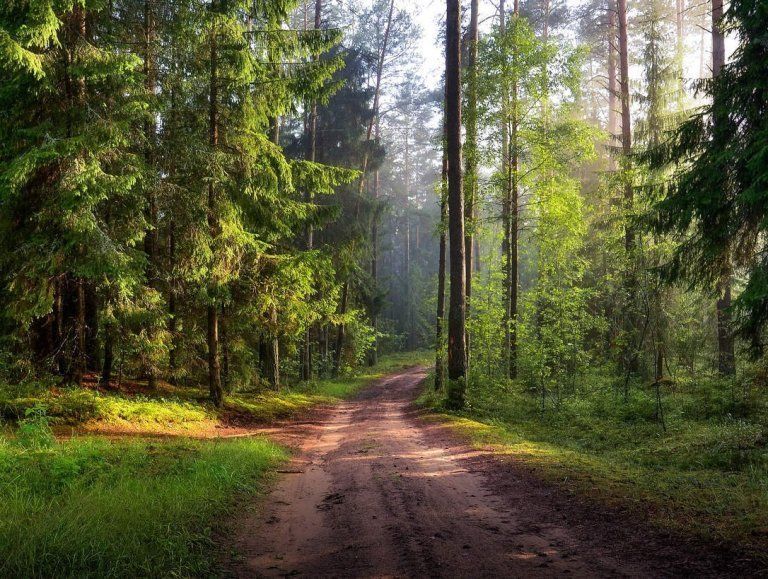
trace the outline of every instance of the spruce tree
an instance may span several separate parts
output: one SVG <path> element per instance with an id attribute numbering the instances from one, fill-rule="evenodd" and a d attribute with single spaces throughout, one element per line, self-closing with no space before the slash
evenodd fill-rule
<path id="1" fill-rule="evenodd" d="M 655 231 L 672 234 L 679 244 L 666 270 L 671 279 L 685 278 L 713 292 L 733 266 L 743 270 L 746 280 L 744 290 L 735 301 L 738 329 L 749 340 L 753 353 L 760 354 L 764 348 L 764 331 L 768 317 L 768 265 L 761 250 L 761 240 L 766 231 L 765 219 L 768 214 L 768 166 L 765 162 L 768 153 L 768 48 L 764 41 L 768 15 L 765 3 L 758 0 L 734 0 L 725 16 L 724 25 L 739 42 L 731 61 L 712 79 L 701 83 L 701 89 L 710 101 L 677 129 L 662 143 L 643 156 L 651 169 L 669 169 L 670 176 L 654 188 L 658 200 L 650 212 L 649 221 Z"/>

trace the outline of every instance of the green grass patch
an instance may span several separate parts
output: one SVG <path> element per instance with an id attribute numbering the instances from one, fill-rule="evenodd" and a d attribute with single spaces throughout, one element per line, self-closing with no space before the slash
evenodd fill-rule
<path id="1" fill-rule="evenodd" d="M 237 498 L 258 493 L 277 465 L 287 458 L 284 450 L 263 438 L 245 438 L 194 440 L 189 438 L 159 439 L 78 437 L 56 441 L 48 424 L 94 424 L 156 428 L 162 433 L 182 435 L 202 426 L 215 424 L 219 417 L 197 390 L 166 387 L 153 396 L 97 392 L 93 390 L 28 385 L 3 389 L 0 403 L 4 416 L 19 421 L 14 429 L 7 422 L 0 434 L 0 576 L 125 577 L 209 576 L 215 574 L 216 553 L 213 538 L 216 523 L 230 511 Z M 349 397 L 374 380 L 398 369 L 429 362 L 430 352 L 385 356 L 379 365 L 352 376 L 304 384 L 278 392 L 239 393 L 229 396 L 226 411 L 242 412 L 258 421 L 287 416 L 321 403 L 331 403 Z"/>
<path id="2" fill-rule="evenodd" d="M 388 354 L 374 367 L 361 369 L 355 374 L 332 379 L 323 379 L 284 388 L 277 392 L 266 390 L 233 393 L 226 396 L 224 413 L 215 409 L 209 404 L 204 388 L 176 387 L 162 383 L 156 391 L 126 392 L 103 392 L 92 389 L 73 387 L 60 387 L 40 382 L 0 387 L 0 417 L 12 423 L 24 418 L 27 412 L 42 410 L 54 425 L 75 427 L 93 432 L 151 434 L 192 436 L 209 434 L 222 422 L 236 417 L 236 424 L 268 422 L 275 419 L 288 418 L 319 404 L 331 404 L 349 397 L 371 382 L 393 371 L 420 364 L 429 365 L 432 354 L 428 351 Z"/>
<path id="3" fill-rule="evenodd" d="M 768 455 L 763 394 L 752 399 L 747 410 L 730 395 L 726 386 L 718 382 L 682 383 L 664 395 L 666 432 L 656 418 L 654 393 L 635 387 L 628 400 L 612 390 L 603 377 L 596 373 L 581 389 L 564 394 L 558 403 L 550 401 L 542 414 L 539 396 L 518 384 L 490 383 L 474 384 L 468 389 L 466 410 L 452 413 L 445 410 L 441 395 L 433 391 L 430 380 L 418 401 L 479 447 L 492 447 L 495 452 L 509 456 L 541 477 L 599 502 L 634 509 L 661 527 L 743 547 L 764 558 L 768 537 Z"/>
<path id="4" fill-rule="evenodd" d="M 236 496 L 259 492 L 266 477 L 286 456 L 283 450 L 264 439 L 144 441 L 138 440 L 109 441 L 95 438 L 80 438 L 56 443 L 34 426 L 12 440 L 0 439 L 0 566 L 0 576 L 134 577 L 201 576 L 213 572 L 212 524 L 231 507 Z"/>

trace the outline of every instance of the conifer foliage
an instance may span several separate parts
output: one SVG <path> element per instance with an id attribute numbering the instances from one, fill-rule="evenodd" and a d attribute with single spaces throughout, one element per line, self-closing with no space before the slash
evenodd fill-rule
<path id="1" fill-rule="evenodd" d="M 219 406 L 227 388 L 254 380 L 255 358 L 261 358 L 262 377 L 278 388 L 281 342 L 290 343 L 312 326 L 333 316 L 339 289 L 319 272 L 333 280 L 331 257 L 322 250 L 302 250 L 294 235 L 311 223 L 324 223 L 333 213 L 310 200 L 332 194 L 338 185 L 355 179 L 355 171 L 329 167 L 308 159 L 290 159 L 280 145 L 281 118 L 312 99 L 325 103 L 339 85 L 330 78 L 343 62 L 339 56 L 321 57 L 341 40 L 338 30 L 295 31 L 285 26 L 295 1 L 179 0 L 13 0 L 0 6 L 0 104 L 5 112 L 0 122 L 0 265 L 4 347 L 22 361 L 24 352 L 33 353 L 35 371 L 51 371 L 78 383 L 95 374 L 108 387 L 116 363 L 153 384 L 157 375 L 172 382 L 207 374 L 211 400 Z"/>

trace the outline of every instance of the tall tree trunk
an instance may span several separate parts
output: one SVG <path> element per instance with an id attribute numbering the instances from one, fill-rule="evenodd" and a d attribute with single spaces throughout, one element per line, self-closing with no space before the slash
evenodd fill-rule
<path id="1" fill-rule="evenodd" d="M 415 346 L 414 315 L 414 304 L 411 274 L 411 233 L 410 210 L 410 185 L 411 171 L 410 148 L 410 127 L 406 127 L 405 132 L 405 145 L 404 196 L 404 202 L 405 224 L 404 230 L 405 240 L 405 246 L 404 251 L 405 263 L 406 309 L 407 348 L 411 351 Z"/>
<path id="2" fill-rule="evenodd" d="M 448 190 L 448 162 L 446 142 L 446 123 L 444 118 L 443 152 L 441 181 L 439 247 L 438 282 L 435 349 L 436 358 L 435 367 L 435 390 L 443 389 L 445 374 L 443 348 L 443 335 L 445 312 L 446 257 L 448 208 L 447 204 Z"/>
<path id="3" fill-rule="evenodd" d="M 511 211 L 512 199 L 510 151 L 509 124 L 508 120 L 509 112 L 509 98 L 506 85 L 502 91 L 501 114 L 501 170 L 503 177 L 502 216 L 502 252 L 504 276 L 502 284 L 504 313 L 503 317 L 504 333 L 504 372 L 506 376 L 515 377 L 515 362 L 512 357 L 512 342 L 511 338 L 512 312 L 510 296 L 510 277 L 511 261 L 510 257 L 511 239 Z M 505 0 L 500 0 L 499 9 L 499 31 L 502 36 L 506 34 L 506 11 Z"/>
<path id="4" fill-rule="evenodd" d="M 470 20 L 468 34 L 467 88 L 465 126 L 466 131 L 465 160 L 466 165 L 464 186 L 465 192 L 465 239 L 466 315 L 471 316 L 472 275 L 474 270 L 473 265 L 475 216 L 478 191 L 478 166 L 477 81 L 478 72 L 477 66 L 479 35 L 478 29 L 479 15 L 479 0 L 471 0 L 470 9 Z M 471 338 L 467 329 L 466 342 L 467 366 L 469 370 L 471 354 Z"/>
<path id="5" fill-rule="evenodd" d="M 147 258 L 146 276 L 149 287 L 156 288 L 157 284 L 156 258 L 157 238 L 157 221 L 158 215 L 156 195 L 154 185 L 150 184 L 147 191 L 147 222 L 148 226 L 144 240 L 145 251 Z M 155 33 L 155 24 L 152 4 L 152 0 L 144 0 L 143 29 L 145 43 L 143 68 L 145 89 L 149 95 L 154 95 L 156 88 L 155 64 L 153 58 L 153 45 Z M 156 132 L 156 126 L 154 118 L 147 118 L 145 122 L 144 130 L 146 143 L 144 154 L 147 165 L 152 168 L 154 161 L 154 148 Z M 144 369 L 148 379 L 148 387 L 153 390 L 156 386 L 156 371 L 153 363 L 149 362 Z M 154 331 L 150 330 L 150 339 L 154 338 Z"/>
<path id="6" fill-rule="evenodd" d="M 510 86 L 504 88 L 501 107 L 502 111 L 502 169 L 504 176 L 504 193 L 502 207 L 503 237 L 502 245 L 504 277 L 503 282 L 504 308 L 504 346 L 505 374 L 509 379 L 517 378 L 517 323 L 518 301 L 518 234 L 519 200 L 518 168 L 519 164 L 518 119 L 518 95 L 517 77 L 513 76 Z M 499 4 L 500 14 L 500 34 L 506 34 L 506 9 L 504 0 Z M 519 8 L 516 0 L 513 6 L 513 13 L 517 18 Z M 516 65 L 516 54 L 513 54 L 513 69 Z M 511 95 L 506 92 L 509 88 Z"/>
<path id="7" fill-rule="evenodd" d="M 375 122 L 379 115 L 379 111 L 382 77 L 391 31 L 394 9 L 394 0 L 390 0 L 386 27 L 378 60 L 374 92 L 373 113 L 368 125 L 366 135 L 366 144 L 370 143 Z M 366 175 L 368 167 L 370 154 L 367 145 L 363 155 L 360 178 L 359 177 L 355 214 L 355 220 L 359 219 L 359 205 L 364 191 Z M 346 330 L 342 322 L 338 330 L 337 339 L 337 346 L 334 363 L 334 373 L 337 374 L 340 368 L 341 357 L 346 336 Z M 346 279 L 342 291 L 345 297 L 342 301 L 341 315 L 346 314 L 349 301 L 349 280 Z"/>
<path id="8" fill-rule="evenodd" d="M 448 166 L 448 190 L 450 253 L 450 294 L 448 340 L 448 402 L 451 407 L 460 408 L 464 404 L 466 372 L 466 335 L 465 331 L 466 299 L 465 240 L 464 229 L 464 200 L 462 179 L 461 106 L 461 11 L 460 0 L 447 0 L 446 45 L 446 113 Z"/>
<path id="9" fill-rule="evenodd" d="M 219 330 L 218 309 L 216 304 L 212 302 L 207 307 L 208 329 L 207 334 L 209 391 L 211 400 L 214 406 L 220 407 L 223 403 L 223 396 L 219 352 Z M 210 40 L 210 71 L 209 142 L 212 152 L 218 147 L 219 130 L 218 113 L 218 81 L 217 26 L 213 25 L 211 29 Z M 215 239 L 218 235 L 219 225 L 217 215 L 216 198 L 212 174 L 208 187 L 208 223 L 211 237 Z M 213 0 L 212 5 L 213 13 L 218 7 L 218 0 Z"/>
<path id="10" fill-rule="evenodd" d="M 625 274 L 625 289 L 628 301 L 625 311 L 625 325 L 626 343 L 623 362 L 627 376 L 638 371 L 639 359 L 639 344 L 636 309 L 636 277 L 634 273 L 635 235 L 634 228 L 631 222 L 631 213 L 633 209 L 634 199 L 632 184 L 628 175 L 624 175 L 623 201 L 625 213 L 625 248 L 627 259 L 627 270 Z M 629 164 L 632 144 L 631 125 L 628 50 L 627 0 L 617 0 L 619 43 L 620 79 L 622 146 L 624 163 Z M 625 380 L 625 384 L 629 385 L 629 380 Z M 627 392 L 625 386 L 625 397 Z"/>
<path id="11" fill-rule="evenodd" d="M 631 125 L 628 50 L 627 5 L 627 0 L 618 0 L 619 49 L 621 78 L 620 83 L 622 130 L 622 150 L 626 161 L 630 157 L 632 144 L 631 137 Z M 627 212 L 631 212 L 633 204 L 633 190 L 630 181 L 625 178 L 624 193 L 624 205 Z M 625 248 L 628 254 L 632 252 L 634 245 L 634 231 L 628 219 L 625 226 Z"/>
<path id="12" fill-rule="evenodd" d="M 374 291 L 378 293 L 378 268 L 379 248 L 378 235 L 379 237 L 378 224 L 378 202 L 380 191 L 380 178 L 379 169 L 377 168 L 374 173 L 373 193 L 374 203 L 374 214 L 371 226 L 371 247 L 372 251 L 371 264 L 371 278 L 373 282 Z M 369 366 L 375 366 L 378 362 L 378 349 L 379 345 L 378 338 L 378 306 L 374 304 L 371 314 L 374 334 L 373 344 L 368 359 Z M 375 126 L 375 135 L 374 140 L 377 150 L 380 144 L 380 120 L 377 115 Z"/>
<path id="13" fill-rule="evenodd" d="M 608 0 L 608 6 L 607 10 L 608 16 L 608 57 L 607 61 L 608 71 L 608 127 L 610 151 L 610 168 L 613 172 L 616 169 L 615 154 L 613 150 L 613 146 L 616 140 L 618 131 L 617 114 L 617 105 L 616 107 L 618 92 L 617 86 L 616 53 L 617 32 L 616 27 L 616 0 Z"/>
<path id="14" fill-rule="evenodd" d="M 716 305 L 717 323 L 718 358 L 718 370 L 720 374 L 727 376 L 735 375 L 736 370 L 735 359 L 735 347 L 732 329 L 732 315 L 731 311 L 732 299 L 732 279 L 730 250 L 727 250 L 726 259 L 726 264 L 717 288 L 718 297 Z M 725 64 L 725 38 L 722 27 L 723 9 L 723 0 L 712 0 L 712 28 L 713 78 L 717 78 Z M 728 122 L 727 118 L 716 116 L 712 121 L 717 125 L 721 126 Z M 715 128 L 716 135 L 720 131 L 716 126 Z"/>
<path id="15" fill-rule="evenodd" d="M 313 162 L 316 162 L 317 136 L 317 126 L 318 108 L 317 101 L 313 99 L 311 105 L 307 128 L 307 159 Z M 308 382 L 312 377 L 312 349 L 311 328 L 309 327 L 305 330 L 304 341 L 301 351 L 301 379 Z M 312 223 L 308 223 L 306 227 L 305 236 L 305 250 L 312 251 L 314 247 L 314 235 Z M 314 29 L 320 30 L 322 22 L 322 0 L 315 0 Z M 305 202 L 310 204 L 314 202 L 312 191 L 308 190 L 305 193 Z"/>

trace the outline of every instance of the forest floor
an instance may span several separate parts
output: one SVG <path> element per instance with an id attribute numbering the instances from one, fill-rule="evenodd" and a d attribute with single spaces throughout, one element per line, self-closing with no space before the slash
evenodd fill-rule
<path id="1" fill-rule="evenodd" d="M 583 576 L 741 576 L 759 573 L 756 563 L 717 546 L 659 530 L 621 507 L 601 505 L 542 479 L 527 465 L 470 443 L 446 421 L 429 417 L 413 404 L 425 377 L 425 370 L 417 368 L 391 374 L 342 404 L 320 410 L 300 421 L 284 423 L 268 434 L 275 440 L 297 450 L 272 492 L 236 517 L 224 564 L 232 575 L 240 577 L 307 574 L 313 576 Z"/>

